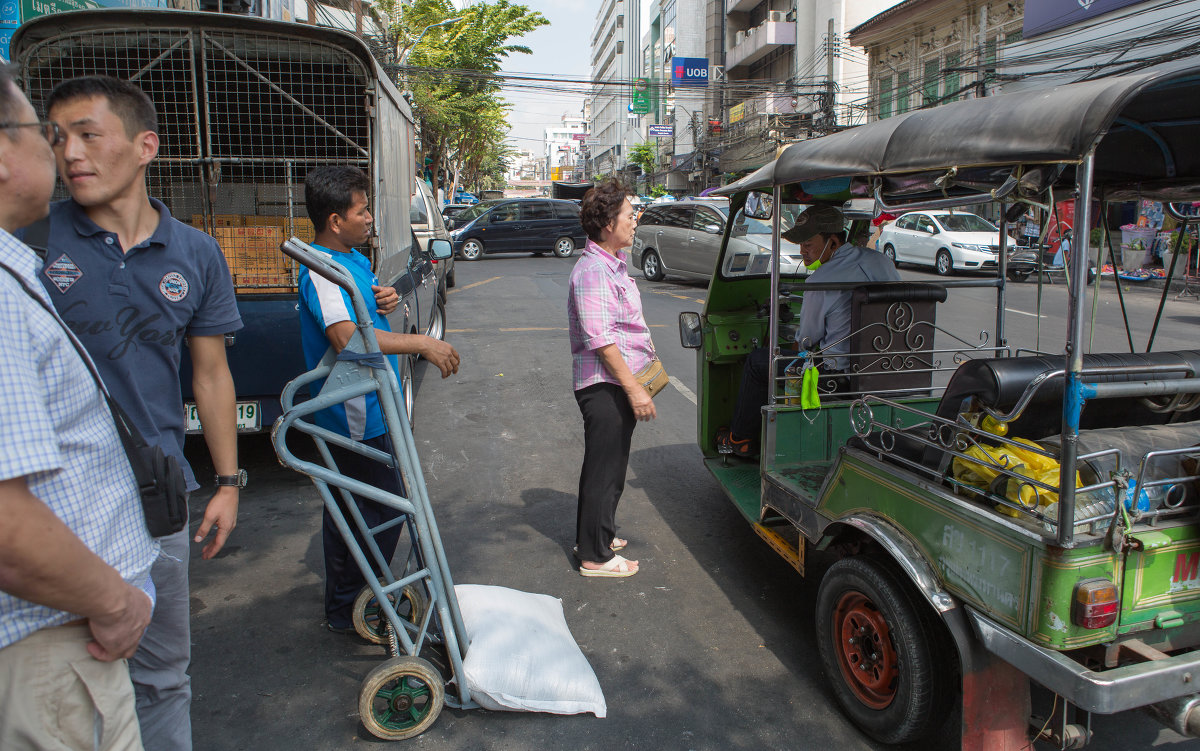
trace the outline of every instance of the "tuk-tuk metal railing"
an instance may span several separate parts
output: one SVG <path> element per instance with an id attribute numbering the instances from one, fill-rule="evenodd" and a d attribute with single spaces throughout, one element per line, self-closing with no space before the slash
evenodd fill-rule
<path id="1" fill-rule="evenodd" d="M 850 421 L 862 444 L 882 461 L 898 465 L 945 484 L 955 492 L 1007 511 L 1032 531 L 1055 540 L 1061 536 L 1061 485 L 1032 476 L 1026 467 L 1014 463 L 1004 449 L 1012 447 L 1058 465 L 1053 477 L 1100 476 L 1094 466 L 1102 459 L 1111 459 L 1114 465 L 1106 479 L 1088 483 L 1072 483 L 1077 503 L 1070 526 L 1094 535 L 1105 532 L 1124 507 L 1132 522 L 1149 523 L 1171 517 L 1200 515 L 1200 503 L 1193 483 L 1200 482 L 1200 473 L 1150 478 L 1150 469 L 1170 457 L 1200 456 L 1200 447 L 1149 450 L 1127 463 L 1119 450 L 1111 448 L 1077 454 L 1073 473 L 1064 472 L 1061 452 L 1041 444 L 992 432 L 959 419 L 953 420 L 926 413 L 906 404 L 878 395 L 865 395 L 854 402 L 850 410 Z M 975 466 L 989 471 L 995 476 L 984 488 L 965 480 L 956 471 L 955 459 L 964 470 Z M 922 460 L 914 459 L 897 450 L 903 444 L 923 450 Z M 878 420 L 873 407 L 887 407 L 893 422 Z M 1136 500 L 1154 497 L 1154 507 L 1142 508 Z M 1006 415 L 1015 420 L 1020 415 L 1015 408 Z M 991 418 L 995 412 L 979 410 Z"/>

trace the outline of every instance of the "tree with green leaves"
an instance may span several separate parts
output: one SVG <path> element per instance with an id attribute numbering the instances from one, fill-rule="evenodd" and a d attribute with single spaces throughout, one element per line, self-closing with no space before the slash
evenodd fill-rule
<path id="1" fill-rule="evenodd" d="M 648 142 L 643 142 L 635 145 L 629 150 L 629 161 L 639 166 L 648 179 L 650 175 L 657 171 L 657 162 L 658 160 L 656 144 Z"/>
<path id="2" fill-rule="evenodd" d="M 416 0 L 410 5 L 399 6 L 396 0 L 382 0 L 378 7 L 392 22 L 387 35 L 394 54 L 398 83 L 411 93 L 421 152 L 431 161 L 430 168 L 435 175 L 444 168 L 450 177 L 450 192 L 462 181 L 478 182 L 482 177 L 502 171 L 510 156 L 502 143 L 508 129 L 508 106 L 502 97 L 498 74 L 504 59 L 513 54 L 530 54 L 530 48 L 509 41 L 549 23 L 541 14 L 506 0 L 476 3 L 458 11 L 449 0 Z"/>

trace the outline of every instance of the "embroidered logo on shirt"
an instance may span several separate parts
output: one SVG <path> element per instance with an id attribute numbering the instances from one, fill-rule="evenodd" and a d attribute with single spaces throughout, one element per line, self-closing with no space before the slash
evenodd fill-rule
<path id="1" fill-rule="evenodd" d="M 44 272 L 61 293 L 66 293 L 71 286 L 83 276 L 83 271 L 64 253 L 45 268 Z"/>
<path id="2" fill-rule="evenodd" d="M 172 302 L 178 302 L 184 299 L 187 295 L 189 291 L 189 285 L 187 281 L 181 273 L 172 271 L 166 274 L 160 282 L 159 287 L 160 291 L 166 299 Z"/>

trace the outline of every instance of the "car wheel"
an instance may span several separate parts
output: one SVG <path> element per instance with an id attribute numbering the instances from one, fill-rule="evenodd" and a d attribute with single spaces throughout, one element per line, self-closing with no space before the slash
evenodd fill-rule
<path id="1" fill-rule="evenodd" d="M 860 555 L 840 560 L 832 565 L 820 583 L 816 608 L 816 638 L 821 661 L 838 703 L 860 729 L 883 744 L 898 744 L 914 741 L 933 731 L 950 711 L 956 665 L 950 660 L 943 629 L 933 613 L 885 563 Z"/>
<path id="2" fill-rule="evenodd" d="M 660 258 L 654 250 L 648 250 L 644 252 L 642 260 L 642 266 L 644 277 L 650 281 L 659 281 L 663 279 L 665 275 L 662 269 Z"/>
<path id="3" fill-rule="evenodd" d="M 575 243 L 572 238 L 563 236 L 557 239 L 554 245 L 554 254 L 560 258 L 569 258 L 575 253 Z"/>
<path id="4" fill-rule="evenodd" d="M 474 237 L 465 241 L 460 251 L 462 256 L 465 260 L 472 261 L 476 260 L 483 254 L 484 250 L 482 242 Z"/>
<path id="5" fill-rule="evenodd" d="M 883 251 L 883 255 L 893 262 L 895 265 L 896 261 L 896 254 L 893 245 L 889 243 L 885 245 Z"/>
<path id="6" fill-rule="evenodd" d="M 942 249 L 937 252 L 935 263 L 935 269 L 939 275 L 946 276 L 953 273 L 953 260 L 951 254 L 946 249 Z"/>
<path id="7" fill-rule="evenodd" d="M 437 298 L 427 336 L 444 341 L 445 337 L 446 328 L 445 307 L 444 298 L 439 295 Z"/>
<path id="8" fill-rule="evenodd" d="M 399 372 L 397 379 L 401 388 L 403 400 L 403 406 L 411 428 L 415 427 L 414 412 L 414 378 L 417 356 L 414 354 L 398 355 Z"/>

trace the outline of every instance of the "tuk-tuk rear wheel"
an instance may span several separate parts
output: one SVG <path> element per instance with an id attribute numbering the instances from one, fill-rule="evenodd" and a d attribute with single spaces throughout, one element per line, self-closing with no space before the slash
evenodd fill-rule
<path id="1" fill-rule="evenodd" d="M 954 665 L 941 641 L 943 637 L 933 611 L 885 564 L 862 555 L 840 560 L 831 567 L 821 582 L 816 611 L 818 648 L 826 674 L 830 677 L 835 697 L 851 720 L 870 736 L 884 743 L 895 744 L 917 740 L 931 731 L 948 715 Z"/>

